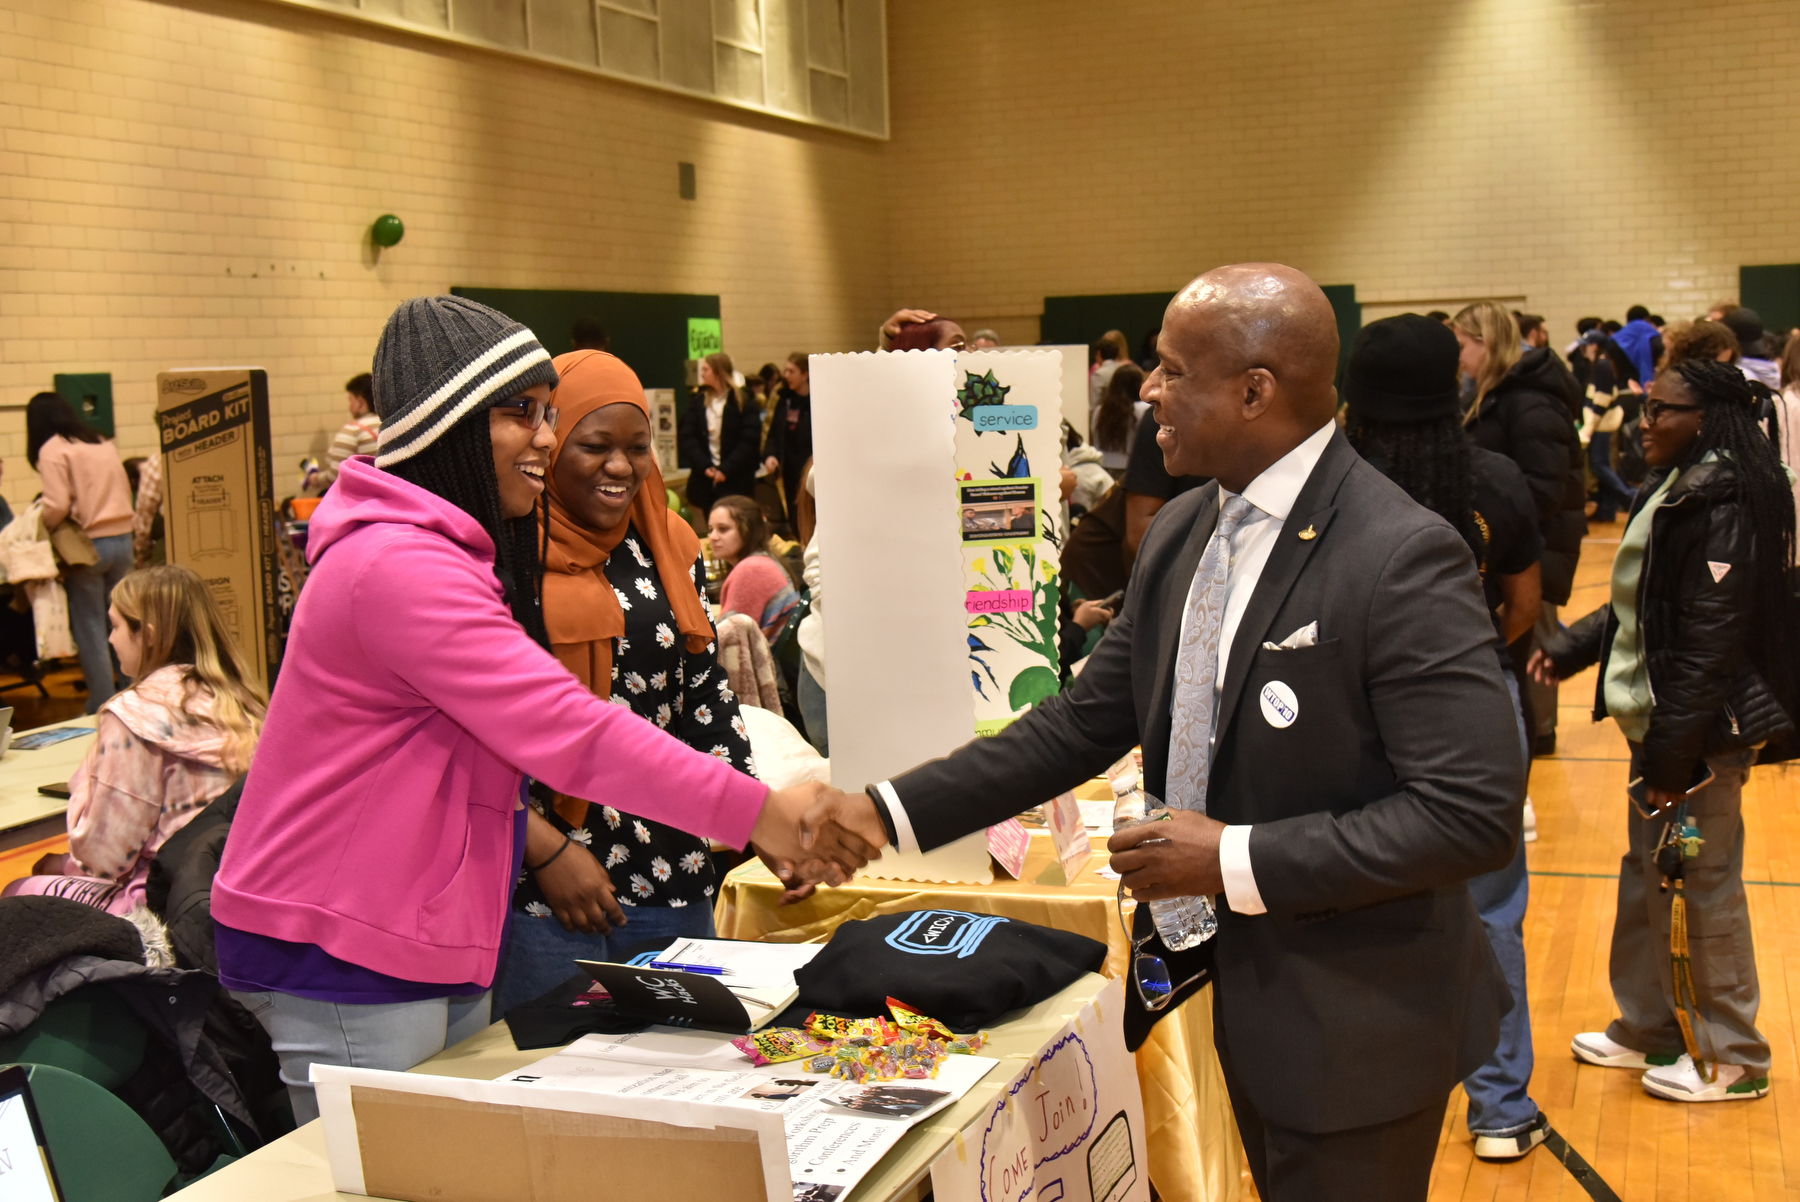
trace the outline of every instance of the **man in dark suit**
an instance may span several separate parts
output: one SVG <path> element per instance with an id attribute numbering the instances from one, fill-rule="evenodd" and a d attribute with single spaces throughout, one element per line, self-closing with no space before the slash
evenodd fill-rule
<path id="1" fill-rule="evenodd" d="M 1215 1039 L 1257 1187 L 1269 1202 L 1424 1198 L 1448 1094 L 1491 1053 L 1509 998 L 1465 882 L 1509 863 L 1519 834 L 1525 767 L 1474 563 L 1464 539 L 1355 455 L 1335 426 L 1336 319 L 1323 293 L 1300 272 L 1274 265 L 1236 265 L 1200 276 L 1170 304 L 1159 342 L 1162 362 L 1145 385 L 1169 474 L 1215 478 L 1164 506 L 1144 538 L 1122 609 L 1072 687 L 1003 730 L 857 795 L 828 792 L 813 810 L 903 848 L 932 848 L 1027 809 L 1089 777 L 1141 742 L 1145 789 L 1177 808 L 1171 820 L 1123 830 L 1111 838 L 1112 862 L 1138 901 L 1221 893 L 1215 950 Z"/>

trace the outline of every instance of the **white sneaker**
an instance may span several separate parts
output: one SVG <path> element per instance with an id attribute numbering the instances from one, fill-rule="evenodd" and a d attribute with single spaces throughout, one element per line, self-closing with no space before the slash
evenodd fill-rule
<path id="1" fill-rule="evenodd" d="M 1538 837 L 1537 820 L 1533 803 L 1529 795 L 1525 800 L 1523 808 L 1523 842 L 1530 843 L 1537 841 Z"/>
<path id="2" fill-rule="evenodd" d="M 1654 1068 L 1644 1074 L 1642 1084 L 1646 1091 L 1664 1099 L 1681 1102 L 1717 1102 L 1761 1098 L 1769 1092 L 1769 1079 L 1766 1075 L 1753 1077 L 1747 1066 L 1724 1064 L 1716 1065 L 1715 1080 L 1708 1082 L 1701 1077 L 1690 1056 L 1684 1054 L 1672 1065 Z"/>
<path id="3" fill-rule="evenodd" d="M 1487 1161 L 1510 1161 L 1522 1158 L 1546 1139 L 1549 1129 L 1547 1117 L 1540 1111 L 1536 1122 L 1525 1131 L 1510 1136 L 1475 1135 L 1473 1151 L 1476 1158 Z"/>
<path id="4" fill-rule="evenodd" d="M 1608 1038 L 1604 1032 L 1588 1032 L 1576 1035 L 1571 1042 L 1571 1049 L 1576 1058 L 1587 1063 L 1603 1067 L 1629 1068 L 1642 1070 L 1662 1066 L 1671 1066 L 1677 1063 L 1677 1057 L 1665 1055 L 1649 1055 L 1624 1046 Z"/>

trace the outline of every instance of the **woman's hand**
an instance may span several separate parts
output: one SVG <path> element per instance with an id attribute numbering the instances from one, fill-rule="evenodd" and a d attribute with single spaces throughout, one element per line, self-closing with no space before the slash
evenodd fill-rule
<path id="1" fill-rule="evenodd" d="M 590 934 L 610 934 L 614 927 L 627 924 L 607 871 L 585 846 L 569 838 L 565 847 L 565 834 L 534 809 L 528 816 L 525 863 L 544 865 L 533 873 L 545 900 L 565 929 Z"/>
<path id="2" fill-rule="evenodd" d="M 1645 803 L 1654 811 L 1653 818 L 1659 818 L 1682 802 L 1686 795 L 1680 792 L 1645 787 Z"/>
<path id="3" fill-rule="evenodd" d="M 791 864 L 793 873 L 804 880 L 839 885 L 847 883 L 852 874 L 878 856 L 887 838 L 867 796 L 859 799 L 869 813 L 858 812 L 853 799 L 842 806 L 821 805 L 822 800 L 845 796 L 823 784 L 811 782 L 783 790 L 771 790 L 750 836 L 758 854 Z"/>
<path id="4" fill-rule="evenodd" d="M 792 862 L 772 855 L 757 848 L 758 858 L 784 886 L 784 891 L 777 905 L 786 906 L 811 896 L 816 890 L 816 883 L 805 880 L 799 876 Z"/>
<path id="5" fill-rule="evenodd" d="M 709 467 L 704 470 L 706 477 L 716 483 L 723 483 L 726 479 L 726 475 L 719 469 L 715 467 Z"/>
<path id="6" fill-rule="evenodd" d="M 1074 605 L 1073 620 L 1084 630 L 1092 630 L 1095 626 L 1112 621 L 1115 616 L 1113 610 L 1099 600 L 1083 600 Z"/>
<path id="7" fill-rule="evenodd" d="M 628 923 L 609 875 L 596 857 L 583 845 L 574 843 L 548 865 L 533 874 L 547 903 L 567 931 L 605 935 Z"/>
<path id="8" fill-rule="evenodd" d="M 768 472 L 772 474 L 778 471 L 780 467 L 780 461 L 774 456 L 768 456 L 764 462 L 764 466 Z"/>
<path id="9" fill-rule="evenodd" d="M 1539 683 L 1548 687 L 1556 687 L 1560 682 L 1560 677 L 1556 671 L 1554 664 L 1541 649 L 1532 653 L 1527 665 L 1527 672 Z"/>
<path id="10" fill-rule="evenodd" d="M 65 853 L 52 852 L 43 856 L 36 861 L 32 870 L 32 875 L 70 875 L 67 871 Z"/>
<path id="11" fill-rule="evenodd" d="M 908 309 L 904 308 L 895 312 L 881 327 L 881 334 L 888 340 L 895 339 L 906 325 L 923 323 L 935 320 L 938 315 L 934 312 L 918 309 Z"/>

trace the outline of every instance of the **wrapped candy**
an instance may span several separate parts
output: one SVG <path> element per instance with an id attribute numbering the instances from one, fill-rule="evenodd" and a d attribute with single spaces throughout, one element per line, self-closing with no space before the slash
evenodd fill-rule
<path id="1" fill-rule="evenodd" d="M 769 1028 L 751 1035 L 734 1038 L 731 1042 L 758 1066 L 786 1062 L 813 1056 L 827 1048 L 829 1044 L 798 1028 Z"/>
<path id="2" fill-rule="evenodd" d="M 956 1036 L 941 1023 L 890 996 L 885 999 L 896 1023 L 905 1030 L 943 1041 L 953 1040 Z"/>

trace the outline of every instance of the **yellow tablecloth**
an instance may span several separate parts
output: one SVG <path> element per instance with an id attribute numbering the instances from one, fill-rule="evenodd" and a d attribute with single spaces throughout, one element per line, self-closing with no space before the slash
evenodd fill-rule
<path id="1" fill-rule="evenodd" d="M 1072 884 L 1065 884 L 1049 838 L 1034 834 L 1021 881 L 1000 879 L 989 885 L 905 882 L 861 878 L 842 888 L 819 890 L 812 898 L 781 908 L 781 884 L 758 860 L 749 861 L 725 876 L 716 910 L 718 933 L 723 938 L 793 942 L 821 940 L 844 921 L 919 909 L 946 908 L 993 914 L 1087 935 L 1108 945 L 1105 975 L 1122 976 L 1128 948 L 1116 914 L 1117 882 L 1100 877 L 1095 870 L 1107 861 L 1103 846 Z M 1160 1196 L 1168 1202 L 1236 1202 L 1240 1189 L 1241 1148 L 1213 1043 L 1210 986 L 1158 1024 L 1136 1057 L 1144 1105 L 1150 1176 Z"/>

